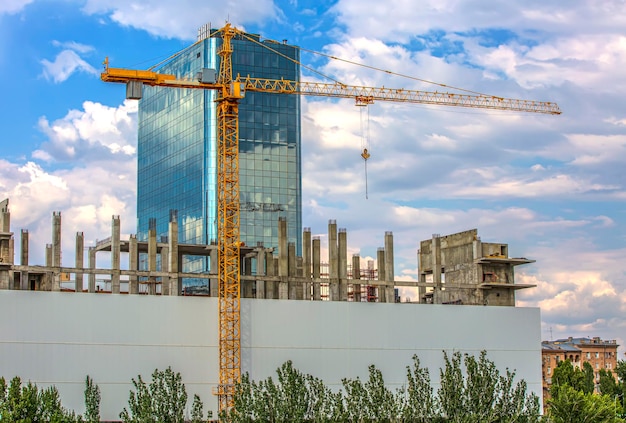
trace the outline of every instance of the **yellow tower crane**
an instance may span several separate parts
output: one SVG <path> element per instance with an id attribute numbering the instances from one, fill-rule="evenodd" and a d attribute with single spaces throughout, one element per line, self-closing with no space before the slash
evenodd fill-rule
<path id="1" fill-rule="evenodd" d="M 341 83 L 324 83 L 254 78 L 249 76 L 233 78 L 232 65 L 232 39 L 237 36 L 248 38 L 244 32 L 227 24 L 211 36 L 221 36 L 223 41 L 218 53 L 221 59 L 217 79 L 205 78 L 203 73 L 195 80 L 181 80 L 174 75 L 155 72 L 151 70 L 135 70 L 109 67 L 108 57 L 105 61 L 105 70 L 100 76 L 104 82 L 127 83 L 127 97 L 139 99 L 142 85 L 165 87 L 217 90 L 217 214 L 219 330 L 219 384 L 215 392 L 218 396 L 219 411 L 226 410 L 232 407 L 236 383 L 240 381 L 241 370 L 240 353 L 240 289 L 239 184 L 238 105 L 246 91 L 356 99 L 356 104 L 371 104 L 375 101 L 384 101 L 427 104 L 550 114 L 561 114 L 560 109 L 556 103 L 513 99 L 492 96 L 346 85 Z"/>

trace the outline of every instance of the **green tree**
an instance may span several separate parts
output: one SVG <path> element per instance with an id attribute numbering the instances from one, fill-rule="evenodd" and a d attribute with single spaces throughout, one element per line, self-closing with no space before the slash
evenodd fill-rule
<path id="1" fill-rule="evenodd" d="M 557 392 L 557 396 L 553 397 L 548 401 L 549 407 L 549 416 L 552 423 L 585 423 L 589 422 L 598 423 L 607 423 L 620 421 L 616 416 L 618 411 L 613 399 L 606 395 L 595 395 L 591 393 L 585 393 L 566 384 L 560 386 Z"/>
<path id="2" fill-rule="evenodd" d="M 100 399 L 101 401 L 100 389 L 93 381 L 89 375 L 86 376 L 84 395 L 85 407 L 86 410 L 84 418 L 86 422 L 100 422 Z"/>
<path id="3" fill-rule="evenodd" d="M 459 352 L 454 352 L 450 358 L 444 351 L 445 368 L 440 370 L 441 379 L 437 400 L 440 407 L 441 417 L 452 422 L 507 422 L 512 421 L 535 422 L 539 420 L 539 401 L 537 396 L 533 394 L 527 394 L 527 386 L 524 380 L 514 383 L 515 373 L 507 368 L 505 376 L 501 376 L 494 363 L 486 357 L 486 351 L 482 351 L 477 359 L 473 356 L 466 354 L 463 358 Z"/>
<path id="4" fill-rule="evenodd" d="M 36 385 L 30 382 L 23 384 L 19 377 L 14 377 L 8 386 L 4 378 L 0 378 L 0 421 L 32 423 L 39 422 L 67 422 L 82 421 L 81 416 L 76 416 L 73 411 L 69 411 L 63 408 L 57 388 L 53 386 L 40 390 Z"/>
<path id="5" fill-rule="evenodd" d="M 601 394 L 610 396 L 612 398 L 619 396 L 620 392 L 619 386 L 616 381 L 614 376 L 610 370 L 600 369 L 599 374 L 599 390 Z"/>
<path id="6" fill-rule="evenodd" d="M 194 397 L 192 405 L 191 416 L 191 422 L 194 423 L 199 423 L 203 422 L 203 404 L 200 398 L 197 394 L 194 394 Z"/>
<path id="7" fill-rule="evenodd" d="M 176 373 L 169 367 L 163 371 L 155 370 L 152 375 L 152 380 L 148 386 L 139 374 L 137 380 L 131 379 L 136 392 L 131 390 L 129 394 L 129 411 L 125 407 L 119 417 L 125 422 L 135 422 L 150 423 L 154 422 L 171 423 L 184 422 L 184 412 L 187 401 L 187 394 L 180 373 Z"/>
<path id="8" fill-rule="evenodd" d="M 431 422 L 436 414 L 436 404 L 434 398 L 428 369 L 421 367 L 419 359 L 417 355 L 412 355 L 413 367 L 406 366 L 407 376 L 406 398 L 402 406 L 402 417 L 406 420 L 413 422 L 420 423 Z"/>
<path id="9" fill-rule="evenodd" d="M 573 366 L 569 360 L 561 360 L 555 369 L 552 377 L 551 396 L 555 396 L 560 386 L 566 385 L 571 387 L 578 391 L 589 394 L 594 392 L 594 371 L 591 365 L 587 361 L 583 365 L 583 370 Z"/>
<path id="10" fill-rule="evenodd" d="M 582 388 L 583 393 L 594 393 L 595 389 L 595 376 L 593 368 L 589 362 L 583 363 L 583 367 L 582 374 L 583 372 Z"/>

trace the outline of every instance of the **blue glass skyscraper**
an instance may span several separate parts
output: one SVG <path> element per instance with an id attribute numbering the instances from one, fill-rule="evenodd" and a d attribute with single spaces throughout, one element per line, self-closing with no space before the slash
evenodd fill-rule
<path id="1" fill-rule="evenodd" d="M 146 87 L 139 105 L 137 222 L 139 238 L 146 239 L 150 217 L 156 219 L 157 236 L 166 235 L 170 209 L 178 210 L 179 238 L 180 243 L 207 244 L 216 239 L 216 104 L 213 90 Z M 259 93 L 247 92 L 239 107 L 240 192 L 240 238 L 247 245 L 255 246 L 260 241 L 267 247 L 278 247 L 278 217 L 286 217 L 289 238 L 300 251 L 302 227 L 301 198 L 300 99 L 298 95 Z M 249 35 L 254 41 L 238 37 L 233 40 L 233 75 L 273 79 L 300 80 L 299 48 L 285 44 L 260 40 L 259 35 Z M 203 68 L 219 69 L 219 57 L 217 53 L 221 43 L 221 37 L 202 39 L 162 67 L 160 72 L 174 74 L 180 79 L 192 78 Z M 207 259 L 183 259 L 185 272 L 200 272 L 208 269 Z"/>

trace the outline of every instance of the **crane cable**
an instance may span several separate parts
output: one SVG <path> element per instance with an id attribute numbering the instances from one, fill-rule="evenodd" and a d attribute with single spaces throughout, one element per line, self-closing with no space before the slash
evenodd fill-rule
<path id="1" fill-rule="evenodd" d="M 367 104 L 357 104 L 357 106 L 360 106 L 360 115 L 361 137 L 361 147 L 362 151 L 361 156 L 364 160 L 365 184 L 365 198 L 368 199 L 368 189 L 367 166 L 367 162 L 370 157 L 369 148 L 370 130 L 370 123 L 369 108 Z M 364 119 L 364 109 L 368 110 L 367 111 L 367 117 L 368 118 Z"/>

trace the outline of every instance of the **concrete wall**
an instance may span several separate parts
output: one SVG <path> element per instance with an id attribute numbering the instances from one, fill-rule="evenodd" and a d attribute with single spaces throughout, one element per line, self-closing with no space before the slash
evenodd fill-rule
<path id="1" fill-rule="evenodd" d="M 147 380 L 155 368 L 164 369 L 168 366 L 181 373 L 190 399 L 196 392 L 205 403 L 205 409 L 217 410 L 216 398 L 210 392 L 218 382 L 217 303 L 216 298 L 95 294 L 74 294 L 50 292 L 0 291 L 0 375 L 9 378 L 18 375 L 41 386 L 52 384 L 58 386 L 64 406 L 84 413 L 83 396 L 85 375 L 90 375 L 102 390 L 101 415 L 103 419 L 117 419 L 120 411 L 126 406 L 132 378 L 140 374 Z M 484 348 L 502 371 L 506 368 L 516 369 L 518 378 L 524 378 L 532 391 L 541 396 L 540 309 L 530 308 L 268 300 L 242 300 L 242 368 L 255 379 L 265 378 L 289 358 L 299 370 L 320 377 L 330 385 L 339 386 L 341 378 L 367 377 L 367 365 L 374 364 L 380 368 L 388 385 L 398 387 L 405 381 L 405 366 L 409 365 L 413 354 L 418 354 L 423 365 L 430 367 L 433 381 L 438 381 L 438 368 L 443 365 L 442 350 L 456 350 L 476 354 Z"/>

